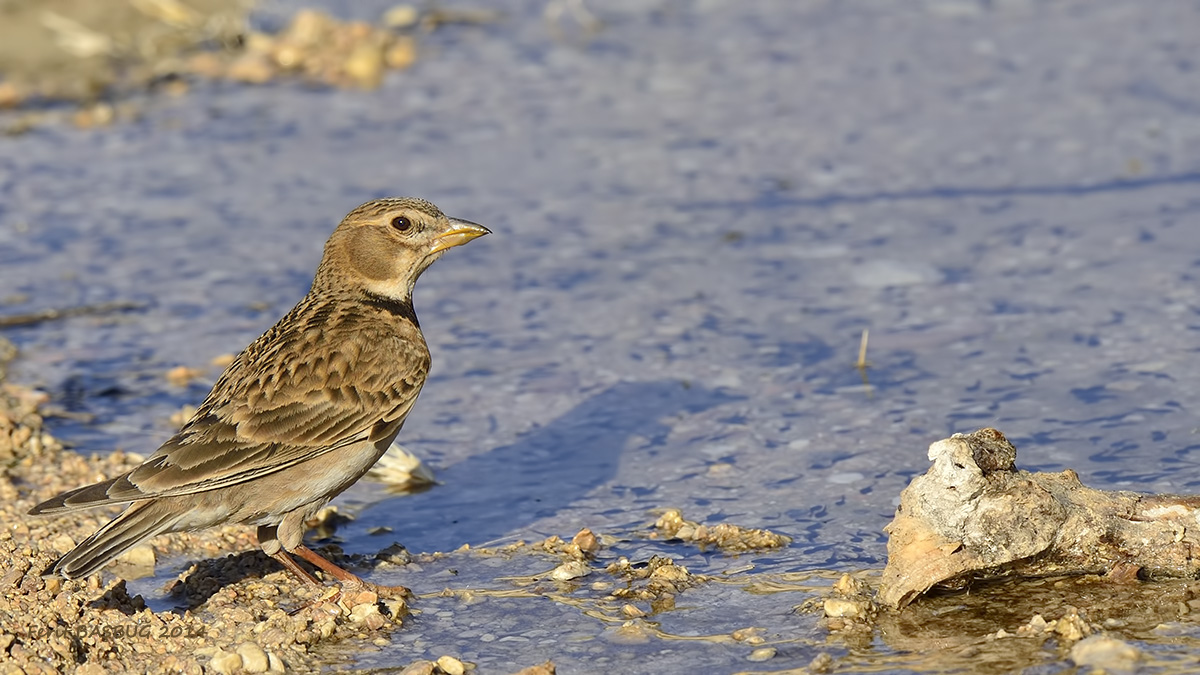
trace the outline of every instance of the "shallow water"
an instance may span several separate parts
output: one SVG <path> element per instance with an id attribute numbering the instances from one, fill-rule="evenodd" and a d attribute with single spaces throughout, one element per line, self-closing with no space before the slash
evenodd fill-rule
<path id="1" fill-rule="evenodd" d="M 372 93 L 333 92 L 284 82 L 260 88 L 203 85 L 184 98 L 146 100 L 143 120 L 94 133 L 52 127 L 0 141 L 0 293 L 6 314 L 113 301 L 138 301 L 141 309 L 7 330 L 22 351 L 13 379 L 46 387 L 56 405 L 95 421 L 58 420 L 53 430 L 82 449 L 150 452 L 170 434 L 169 414 L 200 400 L 219 371 L 185 388 L 169 385 L 162 374 L 177 364 L 200 367 L 254 339 L 305 292 L 325 238 L 341 215 L 368 197 L 417 194 L 496 232 L 446 256 L 422 278 L 415 302 L 434 357 L 434 370 L 400 440 L 432 466 L 442 484 L 420 495 L 384 499 L 376 486 L 357 487 L 346 498 L 366 508 L 339 536 L 349 552 L 372 552 L 389 543 L 365 532 L 383 524 L 413 552 L 572 534 L 582 526 L 623 538 L 612 555 L 669 555 L 705 575 L 753 561 L 756 576 L 882 568 L 887 524 L 900 489 L 926 466 L 925 447 L 953 432 L 994 425 L 1015 441 L 1023 469 L 1074 469 L 1092 486 L 1150 491 L 1200 492 L 1194 415 L 1200 221 L 1200 119 L 1193 45 L 1200 13 L 1189 4 L 970 2 L 613 2 L 591 7 L 607 25 L 589 40 L 564 19 L 568 41 L 555 41 L 542 18 L 543 0 L 503 2 L 507 18 L 494 25 L 445 29 L 424 39 L 419 63 Z M 763 665 L 746 661 L 748 646 L 652 637 L 635 648 L 607 638 L 612 626 L 565 602 L 490 597 L 474 604 L 423 596 L 420 615 L 382 653 L 357 656 L 366 667 L 455 652 L 482 663 L 528 665 L 550 657 L 568 672 L 606 672 L 623 658 L 655 673 L 804 667 L 822 642 L 811 617 L 790 612 L 812 592 L 757 595 L 715 584 L 679 596 L 694 607 L 657 616 L 671 636 L 719 635 L 747 625 L 765 626 L 779 654 Z M 786 551 L 732 559 L 633 537 L 669 506 L 691 519 L 771 528 L 795 538 Z M 878 642 L 855 653 L 855 667 L 896 673 L 941 670 L 935 659 L 893 659 L 904 650 Z M 455 584 L 504 586 L 466 560 L 462 577 L 407 571 L 401 581 L 424 595 Z M 388 2 L 330 4 L 344 16 L 376 17 Z M 853 366 L 864 329 L 870 329 L 868 390 Z M 273 2 L 258 20 L 277 22 L 293 5 Z"/>

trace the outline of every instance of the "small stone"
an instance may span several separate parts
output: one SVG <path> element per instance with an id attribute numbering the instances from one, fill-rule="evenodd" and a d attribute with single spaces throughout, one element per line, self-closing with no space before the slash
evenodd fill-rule
<path id="1" fill-rule="evenodd" d="M 88 129 L 110 125 L 115 120 L 115 111 L 112 106 L 104 103 L 100 103 L 78 110 L 72 117 L 73 122 L 79 129 Z"/>
<path id="2" fill-rule="evenodd" d="M 401 4 L 388 9 L 383 15 L 381 19 L 384 26 L 395 29 L 405 28 L 409 28 L 416 25 L 420 17 L 420 12 L 415 6 L 407 4 Z"/>
<path id="3" fill-rule="evenodd" d="M 169 417 L 168 421 L 172 426 L 179 427 L 183 426 L 197 411 L 197 407 L 190 405 L 184 405 Z"/>
<path id="4" fill-rule="evenodd" d="M 824 600 L 824 612 L 827 617 L 846 618 L 860 618 L 866 615 L 865 607 L 860 602 L 838 598 L 828 598 Z"/>
<path id="5" fill-rule="evenodd" d="M 759 635 L 763 629 L 756 627 L 751 627 L 747 628 L 734 630 L 731 634 L 732 639 L 739 642 L 745 642 L 751 638 Z"/>
<path id="6" fill-rule="evenodd" d="M 243 36 L 243 46 L 246 51 L 268 54 L 272 51 L 275 45 L 275 39 L 270 35 L 260 32 L 254 31 L 250 31 Z"/>
<path id="7" fill-rule="evenodd" d="M 630 604 L 626 604 L 621 607 L 622 614 L 630 618 L 641 618 L 646 616 L 646 613 L 634 605 Z"/>
<path id="8" fill-rule="evenodd" d="M 395 543 L 379 551 L 375 556 L 376 560 L 393 565 L 400 566 L 409 565 L 412 561 L 412 556 L 400 543 Z"/>
<path id="9" fill-rule="evenodd" d="M 811 660 L 808 666 L 808 670 L 812 673 L 816 673 L 821 674 L 831 672 L 833 665 L 833 658 L 829 653 L 821 652 Z"/>
<path id="10" fill-rule="evenodd" d="M 142 569 L 153 569 L 156 564 L 156 554 L 154 548 L 148 544 L 143 544 L 130 549 L 121 555 L 116 559 L 119 563 Z"/>
<path id="11" fill-rule="evenodd" d="M 203 374 L 201 370 L 184 366 L 178 366 L 167 371 L 165 376 L 169 383 L 176 386 L 184 386 Z"/>
<path id="12" fill-rule="evenodd" d="M 761 662 L 769 660 L 777 654 L 776 648 L 772 647 L 763 647 L 753 650 L 747 658 L 747 659 L 754 662 Z"/>
<path id="13" fill-rule="evenodd" d="M 459 660 L 445 654 L 437 659 L 437 666 L 448 675 L 463 675 L 466 670 L 465 665 Z"/>
<path id="14" fill-rule="evenodd" d="M 26 95 L 14 84 L 10 82 L 0 82 L 0 109 L 17 107 L 24 99 Z"/>
<path id="15" fill-rule="evenodd" d="M 225 368 L 232 364 L 236 358 L 236 354 L 230 353 L 226 353 L 213 358 L 210 362 L 211 365 L 216 367 Z"/>
<path id="16" fill-rule="evenodd" d="M 1141 658 L 1141 652 L 1136 648 L 1121 640 L 1103 635 L 1095 635 L 1077 642 L 1071 649 L 1069 655 L 1071 659 L 1077 666 L 1101 668 L 1107 671 L 1131 671 L 1135 669 L 1138 662 Z"/>
<path id="17" fill-rule="evenodd" d="M 868 592 L 868 587 L 866 583 L 853 577 L 848 574 L 843 574 L 833 586 L 834 591 L 845 597 L 850 597 L 866 595 Z"/>
<path id="18" fill-rule="evenodd" d="M 329 16 L 315 9 L 302 9 L 296 13 L 290 23 L 280 35 L 301 45 L 314 45 L 323 40 L 326 36 L 334 22 Z"/>
<path id="19" fill-rule="evenodd" d="M 412 65 L 415 61 L 417 56 L 416 49 L 416 43 L 411 37 L 403 36 L 396 39 L 389 45 L 384 54 L 384 60 L 388 68 L 398 70 L 406 68 Z"/>
<path id="20" fill-rule="evenodd" d="M 271 63 L 264 55 L 255 53 L 246 53 L 233 61 L 229 66 L 226 75 L 229 79 L 239 82 L 250 84 L 262 84 L 271 80 L 274 76 L 275 72 Z"/>
<path id="21" fill-rule="evenodd" d="M 650 578 L 655 579 L 674 582 L 679 581 L 687 581 L 689 577 L 689 573 L 685 567 L 673 564 L 663 565 L 657 568 L 651 573 Z"/>
<path id="22" fill-rule="evenodd" d="M 218 649 L 212 656 L 208 665 L 211 670 L 222 675 L 231 675 L 236 671 L 242 668 L 242 659 L 240 655 L 236 653 L 227 652 Z"/>
<path id="23" fill-rule="evenodd" d="M 386 619 L 380 614 L 377 603 L 364 603 L 353 606 L 350 612 L 350 618 L 353 623 L 364 625 L 371 630 L 377 630 L 386 624 Z"/>
<path id="24" fill-rule="evenodd" d="M 572 538 L 572 543 L 576 545 L 580 551 L 587 555 L 593 555 L 599 550 L 599 543 L 595 535 L 590 529 L 584 528 Z"/>
<path id="25" fill-rule="evenodd" d="M 584 563 L 580 561 L 571 561 L 562 564 L 553 570 L 550 574 L 550 578 L 557 581 L 566 581 L 586 576 L 591 573 L 590 568 Z"/>
<path id="26" fill-rule="evenodd" d="M 54 538 L 50 543 L 52 549 L 60 553 L 65 553 L 76 547 L 76 542 L 68 535 L 64 533 Z"/>
<path id="27" fill-rule="evenodd" d="M 437 666 L 433 661 L 421 660 L 410 664 L 401 671 L 399 675 L 433 675 Z"/>
<path id="28" fill-rule="evenodd" d="M 190 57 L 187 61 L 185 66 L 185 70 L 193 74 L 212 79 L 220 77 L 224 72 L 224 65 L 219 57 L 215 54 L 211 52 L 200 52 Z"/>
<path id="29" fill-rule="evenodd" d="M 343 70 L 356 87 L 368 90 L 378 88 L 382 81 L 384 66 L 384 56 L 378 44 L 367 43 L 356 46 L 343 64 Z"/>
<path id="30" fill-rule="evenodd" d="M 242 668 L 248 673 L 256 673 L 267 672 L 270 666 L 268 657 L 265 651 L 260 647 L 253 643 L 244 643 L 237 648 L 237 653 L 240 657 L 242 661 Z"/>

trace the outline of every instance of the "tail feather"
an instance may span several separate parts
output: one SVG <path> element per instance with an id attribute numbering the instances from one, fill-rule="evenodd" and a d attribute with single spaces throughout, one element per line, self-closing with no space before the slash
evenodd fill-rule
<path id="1" fill-rule="evenodd" d="M 129 549 L 158 534 L 170 531 L 181 517 L 156 501 L 144 501 L 132 505 L 124 512 L 60 558 L 46 574 L 51 576 L 60 575 L 68 579 L 84 577 L 97 571 Z"/>
<path id="2" fill-rule="evenodd" d="M 111 496 L 114 486 L 123 487 L 130 485 L 128 479 L 129 473 L 115 478 L 71 490 L 60 494 L 35 506 L 29 511 L 29 515 L 37 515 L 71 511 L 95 507 L 108 503 L 116 503 L 132 501 L 127 495 L 124 499 L 114 500 Z"/>

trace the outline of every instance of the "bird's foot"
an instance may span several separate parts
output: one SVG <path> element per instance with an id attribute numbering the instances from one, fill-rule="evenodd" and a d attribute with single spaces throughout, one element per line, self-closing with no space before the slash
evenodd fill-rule
<path id="1" fill-rule="evenodd" d="M 398 585 L 392 586 L 371 583 L 357 578 L 353 581 L 342 581 L 339 585 L 344 596 L 357 594 L 361 597 L 366 597 L 366 594 L 374 594 L 377 598 L 406 599 L 413 597 L 411 590 L 406 587 Z"/>

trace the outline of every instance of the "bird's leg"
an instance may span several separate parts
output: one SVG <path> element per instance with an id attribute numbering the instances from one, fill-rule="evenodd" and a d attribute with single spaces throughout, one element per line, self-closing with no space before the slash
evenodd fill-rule
<path id="1" fill-rule="evenodd" d="M 404 586 L 384 586 L 368 583 L 357 576 L 331 562 L 300 543 L 289 552 L 294 553 L 334 577 L 343 589 L 356 588 L 361 588 L 373 591 L 380 596 L 404 596 L 412 593 Z"/>
<path id="2" fill-rule="evenodd" d="M 281 549 L 270 555 L 284 566 L 290 572 L 303 581 L 311 585 L 322 586 L 321 582 L 314 576 L 298 565 L 286 552 Z"/>
<path id="3" fill-rule="evenodd" d="M 291 553 L 298 555 L 312 564 L 330 574 L 344 585 L 354 585 L 365 586 L 366 582 L 350 572 L 341 568 L 305 546 L 301 544 L 292 549 Z"/>

